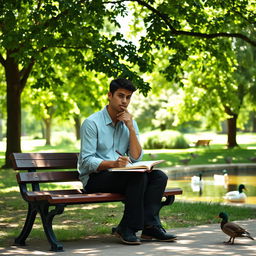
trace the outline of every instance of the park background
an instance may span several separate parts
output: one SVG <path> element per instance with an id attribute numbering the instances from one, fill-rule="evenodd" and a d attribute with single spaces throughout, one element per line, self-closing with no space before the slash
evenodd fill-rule
<path id="1" fill-rule="evenodd" d="M 143 144 L 146 151 L 146 160 L 156 156 L 166 159 L 166 166 L 174 166 L 183 164 L 180 160 L 188 159 L 193 152 L 201 157 L 191 159 L 190 164 L 224 163 L 232 159 L 233 163 L 252 163 L 256 156 L 256 74 L 255 1 L 243 0 L 225 2 L 216 0 L 202 1 L 143 1 L 139 0 L 127 1 L 73 1 L 67 0 L 45 1 L 13 0 L 0 2 L 0 152 L 1 176 L 1 232 L 4 242 L 9 241 L 20 229 L 19 225 L 25 213 L 25 205 L 22 206 L 9 157 L 11 152 L 37 152 L 41 151 L 60 152 L 71 152 L 79 150 L 79 131 L 82 121 L 90 114 L 101 109 L 107 102 L 108 83 L 115 77 L 125 77 L 131 79 L 138 88 L 133 98 L 130 109 L 139 125 Z M 174 216 L 180 216 L 178 223 L 193 225 L 212 221 L 213 209 L 206 215 L 205 205 L 194 205 L 197 213 L 202 209 L 196 222 L 190 217 L 195 215 L 191 206 L 187 207 L 183 204 L 177 204 L 177 211 L 166 213 L 166 228 L 171 227 Z M 109 214 L 109 219 L 93 219 L 100 214 L 92 210 L 87 213 L 92 216 L 91 223 L 106 223 L 95 227 L 93 232 L 108 232 L 110 225 L 114 224 L 121 206 L 105 206 L 118 210 Z M 233 209 L 233 218 L 256 217 L 250 209 L 244 208 L 240 213 Z M 211 139 L 210 147 L 196 149 L 193 144 L 199 139 Z M 74 207 L 70 211 L 71 215 L 76 214 L 84 217 L 84 212 Z M 60 232 L 63 237 L 71 237 L 71 231 L 59 225 L 65 232 Z M 81 228 L 76 238 L 86 235 Z M 39 227 L 36 232 L 41 232 Z"/>
<path id="2" fill-rule="evenodd" d="M 76 137 L 79 138 L 79 128 L 83 119 L 106 104 L 106 95 L 109 82 L 115 77 L 128 77 L 138 87 L 140 95 L 134 114 L 142 131 L 159 128 L 160 130 L 173 129 L 183 132 L 200 128 L 227 132 L 227 147 L 232 148 L 237 146 L 236 135 L 237 130 L 256 132 L 255 112 L 256 92 L 255 77 L 255 2 L 250 0 L 230 1 L 225 2 L 217 0 L 199 1 L 149 1 L 136 0 L 128 1 L 40 1 L 36 3 L 27 0 L 19 1 L 1 2 L 0 87 L 1 95 L 0 138 L 6 137 L 5 167 L 11 167 L 9 153 L 21 151 L 21 134 L 44 136 L 47 144 L 51 144 L 51 132 L 57 125 L 65 130 L 72 126 L 76 127 Z"/>

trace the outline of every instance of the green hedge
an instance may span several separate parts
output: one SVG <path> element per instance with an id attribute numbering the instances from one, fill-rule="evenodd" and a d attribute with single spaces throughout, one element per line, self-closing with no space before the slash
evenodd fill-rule
<path id="1" fill-rule="evenodd" d="M 143 137 L 143 147 L 146 149 L 160 149 L 165 148 L 176 149 L 180 149 L 189 148 L 189 144 L 186 140 L 185 138 L 180 132 L 171 130 L 159 131 L 161 130 L 156 130 L 144 134 L 142 137 Z"/>

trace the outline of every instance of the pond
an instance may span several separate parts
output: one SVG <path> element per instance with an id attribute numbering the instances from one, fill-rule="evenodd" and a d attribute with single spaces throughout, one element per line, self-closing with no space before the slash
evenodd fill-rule
<path id="1" fill-rule="evenodd" d="M 165 170 L 169 177 L 168 183 L 168 187 L 179 187 L 183 189 L 183 194 L 176 197 L 179 199 L 194 201 L 217 202 L 222 203 L 226 202 L 233 203 L 240 203 L 252 205 L 256 203 L 256 165 L 244 164 L 240 164 L 238 165 L 218 165 L 196 166 L 177 167 Z M 246 194 L 245 200 L 229 200 L 224 198 L 227 192 L 234 191 L 238 191 L 238 186 L 243 183 L 247 189 L 242 191 Z"/>

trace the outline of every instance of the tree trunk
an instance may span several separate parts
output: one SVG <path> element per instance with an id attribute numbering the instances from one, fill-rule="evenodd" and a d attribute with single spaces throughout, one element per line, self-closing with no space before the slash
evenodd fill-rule
<path id="1" fill-rule="evenodd" d="M 238 114 L 234 113 L 229 107 L 225 106 L 224 105 L 225 111 L 231 117 L 227 119 L 228 131 L 228 139 L 227 144 L 228 148 L 232 148 L 238 146 L 237 141 L 236 143 L 237 126 L 237 120 Z"/>
<path id="2" fill-rule="evenodd" d="M 78 140 L 80 140 L 80 133 L 81 121 L 79 116 L 77 115 L 75 115 L 74 118 L 75 124 L 76 138 Z"/>
<path id="3" fill-rule="evenodd" d="M 252 132 L 256 132 L 256 112 L 254 111 L 253 110 L 252 119 Z"/>
<path id="4" fill-rule="evenodd" d="M 228 127 L 228 148 L 233 148 L 237 146 L 238 146 L 236 139 L 237 129 L 237 114 L 234 114 L 232 117 L 232 118 L 227 119 Z"/>
<path id="5" fill-rule="evenodd" d="M 48 119 L 44 119 L 45 127 L 45 128 L 46 144 L 44 145 L 49 145 L 47 146 L 51 145 L 51 125 L 52 121 L 51 123 L 51 118 L 46 118 Z"/>
<path id="6" fill-rule="evenodd" d="M 45 129 L 44 121 L 42 122 L 40 122 L 42 135 L 42 139 L 46 139 L 46 135 L 45 132 L 46 134 Z"/>
<path id="7" fill-rule="evenodd" d="M 9 158 L 10 154 L 14 152 L 21 152 L 21 140 L 20 142 L 21 134 L 21 101 L 20 97 L 22 89 L 19 72 L 18 65 L 13 58 L 9 56 L 11 55 L 7 55 L 5 66 L 5 71 L 7 86 L 7 131 L 6 138 L 7 136 L 5 159 L 5 163 L 4 168 L 8 168 L 11 167 L 11 162 Z"/>

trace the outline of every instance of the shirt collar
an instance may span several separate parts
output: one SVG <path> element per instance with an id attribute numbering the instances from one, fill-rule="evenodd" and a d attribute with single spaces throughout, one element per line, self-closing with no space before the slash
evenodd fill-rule
<path id="1" fill-rule="evenodd" d="M 106 105 L 104 109 L 103 108 L 103 113 L 106 126 L 107 125 L 112 124 L 113 123 L 111 118 L 108 112 L 107 107 Z"/>
<path id="2" fill-rule="evenodd" d="M 106 125 L 110 125 L 115 126 L 108 112 L 107 107 L 106 105 L 103 110 L 103 112 L 105 123 Z M 121 125 L 123 125 L 123 121 L 120 122 L 120 121 L 116 124 L 120 126 Z"/>

